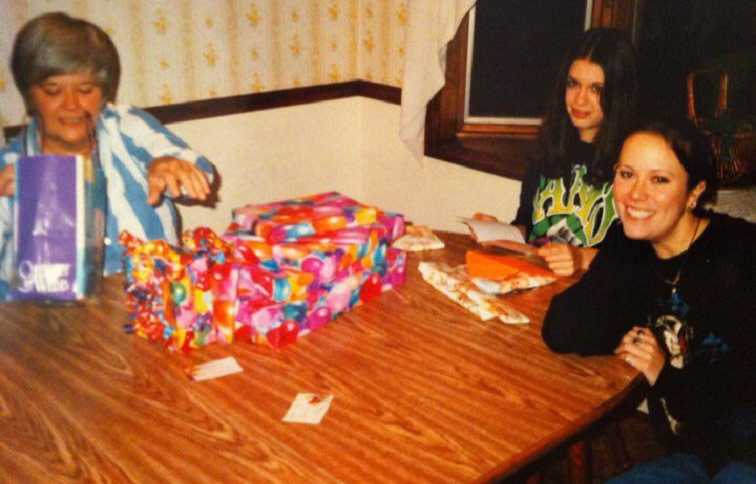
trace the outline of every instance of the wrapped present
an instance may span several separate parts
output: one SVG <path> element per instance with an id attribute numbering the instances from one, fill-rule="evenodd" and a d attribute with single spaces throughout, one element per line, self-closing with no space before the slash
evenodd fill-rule
<path id="1" fill-rule="evenodd" d="M 215 342 L 249 341 L 279 347 L 294 342 L 298 337 L 318 328 L 361 302 L 366 302 L 405 281 L 406 255 L 401 251 L 390 247 L 391 242 L 403 233 L 404 223 L 401 215 L 385 213 L 335 193 L 331 193 L 259 206 L 248 206 L 238 213 L 228 231 L 220 237 L 207 227 L 184 232 L 181 247 L 173 247 L 161 241 L 143 242 L 125 233 L 120 238 L 126 250 L 126 289 L 132 329 L 139 335 L 162 342 L 169 348 L 186 350 Z"/>
<path id="2" fill-rule="evenodd" d="M 475 250 L 467 250 L 466 255 L 466 268 L 472 282 L 480 289 L 491 294 L 505 294 L 517 290 L 530 289 L 550 284 L 556 280 L 555 275 L 549 270 L 535 263 L 520 255 L 497 255 Z"/>
<path id="3" fill-rule="evenodd" d="M 392 242 L 404 234 L 405 228 L 403 216 L 364 205 L 335 191 L 321 194 L 258 205 L 248 205 L 234 210 L 234 220 L 223 237 L 229 240 L 235 238 L 255 248 L 258 257 L 266 261 L 271 266 L 311 272 L 322 282 L 328 282 L 339 273 L 354 264 L 385 276 L 384 284 L 402 284 L 406 258 L 401 251 L 390 248 Z"/>
<path id="4" fill-rule="evenodd" d="M 337 192 L 329 192 L 285 200 L 264 204 L 251 204 L 235 209 L 233 213 L 233 231 L 244 230 L 261 237 L 270 243 L 275 243 L 298 240 L 302 238 L 320 234 L 334 233 L 343 229 L 364 226 L 382 226 L 391 241 L 404 234 L 404 220 L 401 215 L 382 211 L 374 207 L 364 205 Z"/>
<path id="5" fill-rule="evenodd" d="M 499 255 L 477 250 L 467 250 L 465 257 L 466 265 L 471 276 L 499 280 L 504 280 L 520 274 L 532 276 L 539 276 L 555 280 L 554 273 L 541 265 L 520 255 Z"/>
<path id="6" fill-rule="evenodd" d="M 306 323 L 309 292 L 317 290 L 312 273 L 267 268 L 254 254 L 233 246 L 206 229 L 199 229 L 189 234 L 200 242 L 177 249 L 162 241 L 142 242 L 125 233 L 120 237 L 127 254 L 125 263 L 127 303 L 133 329 L 138 334 L 153 340 L 159 340 L 172 349 L 191 349 L 215 342 L 229 343 L 237 339 L 263 342 L 270 331 L 270 344 L 277 346 L 293 341 L 302 325 Z M 291 324 L 298 327 L 291 330 Z"/>
<path id="7" fill-rule="evenodd" d="M 406 280 L 406 267 L 407 257 L 404 251 L 392 247 L 388 248 L 386 257 L 387 265 L 386 273 L 383 275 L 382 282 L 382 288 L 384 291 L 404 284 Z"/>
<path id="8" fill-rule="evenodd" d="M 429 262 L 420 262 L 419 270 L 424 280 L 445 295 L 485 321 L 496 318 L 507 324 L 525 324 L 529 322 L 529 318 L 492 295 L 483 292 L 472 283 L 464 265 L 453 267 L 443 263 Z"/>

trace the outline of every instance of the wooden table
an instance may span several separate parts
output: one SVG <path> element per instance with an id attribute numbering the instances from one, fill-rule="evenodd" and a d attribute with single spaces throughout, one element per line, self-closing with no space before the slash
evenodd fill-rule
<path id="1" fill-rule="evenodd" d="M 126 318 L 120 277 L 109 279 L 100 302 L 74 307 L 46 307 L 20 303 L 0 305 L 0 482 L 102 481 L 123 482 L 470 482 L 511 474 L 576 434 L 617 406 L 638 382 L 638 374 L 614 357 L 555 356 L 542 343 L 539 327 L 549 299 L 570 281 L 507 297 L 511 304 L 533 318 L 528 326 L 508 326 L 496 321 L 484 322 L 446 298 L 422 280 L 416 268 L 420 259 L 462 263 L 468 237 L 447 235 L 447 250 L 409 255 L 407 284 L 355 309 L 283 350 L 247 344 L 213 345 L 186 355 L 166 353 L 160 346 L 121 330 Z M 297 392 L 324 392 L 335 395 L 330 411 L 320 425 L 287 424 L 281 421 Z M 244 373 L 205 382 L 190 381 L 183 372 L 189 365 L 233 354 L 244 369 Z"/>

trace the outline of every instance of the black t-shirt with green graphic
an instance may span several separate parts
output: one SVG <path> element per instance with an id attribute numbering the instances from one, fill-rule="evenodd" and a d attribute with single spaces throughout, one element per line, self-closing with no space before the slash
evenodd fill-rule
<path id="1" fill-rule="evenodd" d="M 512 223 L 526 226 L 529 242 L 555 241 L 582 247 L 592 247 L 600 244 L 617 217 L 612 194 L 611 183 L 607 182 L 597 186 L 588 182 L 586 162 L 594 156 L 594 146 L 589 143 L 579 142 L 572 151 L 573 164 L 570 177 L 548 178 L 542 174 L 539 162 L 530 162 L 522 186 L 519 208 L 515 219 Z"/>

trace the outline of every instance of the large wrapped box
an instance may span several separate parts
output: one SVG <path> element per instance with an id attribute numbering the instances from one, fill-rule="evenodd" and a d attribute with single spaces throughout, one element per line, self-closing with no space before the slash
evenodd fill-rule
<path id="1" fill-rule="evenodd" d="M 246 206 L 235 214 L 235 220 L 222 237 L 205 228 L 184 232 L 182 248 L 172 247 L 163 242 L 142 242 L 124 233 L 121 238 L 126 250 L 127 298 L 135 332 L 152 339 L 161 340 L 172 349 L 198 347 L 216 341 L 246 340 L 278 347 L 291 343 L 299 336 L 320 327 L 350 308 L 404 282 L 406 258 L 404 253 L 390 247 L 392 240 L 404 232 L 403 217 L 361 205 L 337 192 L 256 206 Z M 346 223 L 339 222 L 326 231 L 315 212 L 333 217 L 342 216 Z M 308 225 L 312 229 L 291 231 L 291 226 L 304 227 Z M 314 208 L 328 206 L 327 210 Z"/>

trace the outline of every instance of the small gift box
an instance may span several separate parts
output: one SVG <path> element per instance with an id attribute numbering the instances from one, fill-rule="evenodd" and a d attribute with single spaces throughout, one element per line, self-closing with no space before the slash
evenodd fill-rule
<path id="1" fill-rule="evenodd" d="M 293 241 L 314 235 L 331 233 L 352 227 L 380 225 L 386 229 L 386 234 L 391 241 L 404 234 L 404 220 L 401 215 L 382 211 L 376 208 L 362 204 L 337 192 L 329 192 L 290 199 L 264 204 L 250 204 L 233 210 L 233 227 L 230 231 L 234 232 L 240 230 L 245 231 L 261 237 L 270 243 Z"/>

